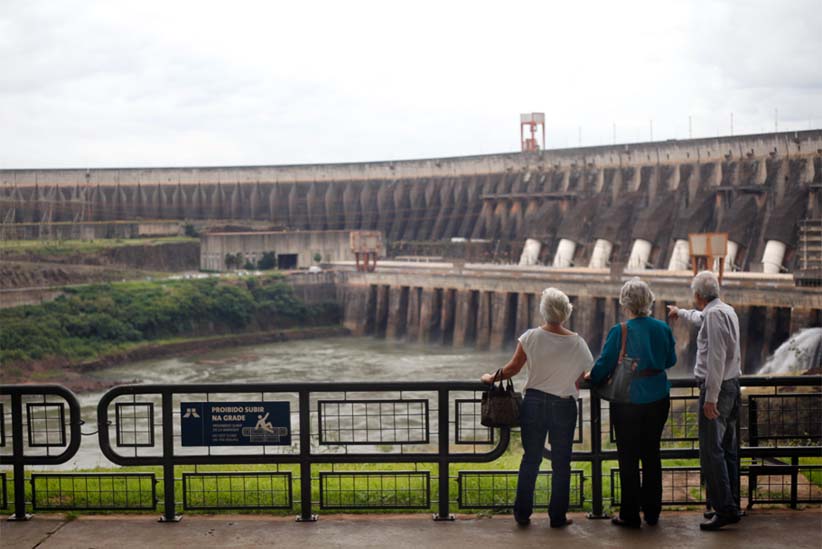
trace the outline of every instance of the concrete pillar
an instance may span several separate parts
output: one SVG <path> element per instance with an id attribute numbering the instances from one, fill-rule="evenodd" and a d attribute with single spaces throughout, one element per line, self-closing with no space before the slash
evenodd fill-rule
<path id="1" fill-rule="evenodd" d="M 526 266 L 535 265 L 538 263 L 538 259 L 542 244 L 539 240 L 532 239 L 528 238 L 525 242 L 519 262 L 519 266 Z"/>
<path id="2" fill-rule="evenodd" d="M 385 337 L 387 328 L 388 314 L 390 295 L 390 286 L 379 286 L 377 289 L 376 305 L 375 326 L 374 325 L 375 334 L 379 337 Z"/>
<path id="3" fill-rule="evenodd" d="M 628 190 L 631 192 L 636 192 L 640 188 L 641 180 L 641 167 L 638 166 L 633 168 L 632 172 L 631 181 L 629 182 L 629 186 Z"/>
<path id="4" fill-rule="evenodd" d="M 628 264 L 627 268 L 631 270 L 641 270 L 645 269 L 649 259 L 652 248 L 652 244 L 646 240 L 637 238 L 634 242 Z"/>
<path id="5" fill-rule="evenodd" d="M 598 341 L 593 341 L 594 336 L 597 331 L 595 326 L 596 318 L 595 312 L 596 310 L 596 299 L 586 296 L 577 296 L 573 313 L 575 317 L 574 329 L 588 344 L 593 353 L 598 351 Z"/>
<path id="6" fill-rule="evenodd" d="M 754 179 L 754 184 L 761 185 L 765 183 L 767 179 L 767 162 L 763 159 L 758 159 Z"/>
<path id="7" fill-rule="evenodd" d="M 389 291 L 386 332 L 386 338 L 394 339 L 401 337 L 405 334 L 405 330 L 408 313 L 408 303 L 409 289 L 406 287 L 390 287 Z"/>
<path id="8" fill-rule="evenodd" d="M 611 242 L 605 239 L 597 239 L 589 263 L 589 268 L 594 268 L 598 269 L 607 268 L 612 250 L 613 246 Z"/>
<path id="9" fill-rule="evenodd" d="M 596 193 L 600 193 L 604 186 L 604 181 L 605 169 L 599 169 L 596 171 L 595 182 L 595 189 L 594 189 Z"/>
<path id="10" fill-rule="evenodd" d="M 530 318 L 531 312 L 531 306 L 530 301 L 531 295 L 526 293 L 519 293 L 517 299 L 516 322 L 514 337 L 517 338 L 534 325 Z"/>
<path id="11" fill-rule="evenodd" d="M 477 321 L 476 348 L 483 350 L 487 350 L 490 345 L 491 321 L 491 303 L 493 292 L 488 292 L 484 291 L 479 293 L 479 299 Z"/>
<path id="12" fill-rule="evenodd" d="M 678 189 L 681 178 L 681 167 L 678 163 L 672 167 L 672 172 L 670 177 L 668 181 L 668 190 L 674 191 Z"/>
<path id="13" fill-rule="evenodd" d="M 611 327 L 612 327 L 620 321 L 620 307 L 617 299 L 613 298 L 606 298 L 604 305 L 604 314 L 603 318 L 604 336 L 606 336 Z"/>
<path id="14" fill-rule="evenodd" d="M 509 294 L 506 292 L 495 292 L 493 295 L 491 312 L 492 312 L 490 343 L 490 350 L 500 350 L 510 343 L 508 339 L 510 335 L 509 322 L 511 312 Z"/>
<path id="15" fill-rule="evenodd" d="M 677 239 L 675 242 L 673 251 L 672 251 L 668 267 L 668 271 L 681 271 L 689 269 L 690 253 L 689 243 L 688 240 L 682 239 Z"/>
<path id="16" fill-rule="evenodd" d="M 421 288 L 411 287 L 409 291 L 406 330 L 406 336 L 409 341 L 417 341 L 419 337 L 420 319 L 420 306 Z"/>
<path id="17" fill-rule="evenodd" d="M 439 326 L 441 314 L 441 290 L 430 288 L 423 288 L 421 293 L 419 331 L 419 337 L 422 342 L 429 343 L 439 335 Z"/>
<path id="18" fill-rule="evenodd" d="M 454 333 L 456 309 L 456 295 L 457 291 L 453 289 L 444 289 L 442 295 L 442 300 L 440 324 L 441 338 L 442 343 L 448 345 L 452 343 L 454 337 Z"/>
<path id="19" fill-rule="evenodd" d="M 576 244 L 573 240 L 562 238 L 559 243 L 553 261 L 553 267 L 570 267 L 572 264 L 576 248 Z"/>
<path id="20" fill-rule="evenodd" d="M 346 286 L 343 290 L 343 326 L 349 330 L 353 336 L 362 336 L 367 334 L 368 314 L 371 305 L 369 301 L 372 294 L 371 290 L 369 286 Z"/>
<path id="21" fill-rule="evenodd" d="M 667 309 L 664 301 L 656 300 L 653 305 L 652 316 L 657 319 L 661 321 L 665 322 L 667 317 Z"/>
<path id="22" fill-rule="evenodd" d="M 473 297 L 474 293 L 470 290 L 456 290 L 456 296 L 455 315 L 453 337 L 453 345 L 456 347 L 463 347 L 468 343 L 472 343 L 476 337 L 476 329 L 478 316 L 475 303 Z"/>
<path id="23" fill-rule="evenodd" d="M 763 272 L 767 274 L 776 274 L 780 273 L 786 249 L 786 245 L 779 241 L 773 240 L 769 240 L 766 244 L 762 259 Z"/>

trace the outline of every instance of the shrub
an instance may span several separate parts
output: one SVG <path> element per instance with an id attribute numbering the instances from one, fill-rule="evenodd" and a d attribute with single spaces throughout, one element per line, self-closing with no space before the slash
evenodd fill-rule
<path id="1" fill-rule="evenodd" d="M 83 359 L 111 351 L 124 344 L 174 336 L 196 335 L 208 330 L 235 331 L 250 328 L 257 319 L 265 319 L 264 325 L 291 325 L 322 322 L 335 317 L 326 307 L 308 307 L 294 295 L 293 290 L 276 275 L 251 279 L 239 286 L 213 279 L 114 283 L 67 288 L 64 295 L 53 301 L 39 305 L 18 307 L 0 310 L 0 364 L 30 361 L 52 356 L 64 357 L 72 360 Z"/>

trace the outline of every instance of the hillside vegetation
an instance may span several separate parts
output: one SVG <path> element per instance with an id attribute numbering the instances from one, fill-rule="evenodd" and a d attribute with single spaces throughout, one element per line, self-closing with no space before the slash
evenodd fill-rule
<path id="1" fill-rule="evenodd" d="M 339 323 L 339 307 L 334 303 L 306 305 L 295 296 L 290 286 L 275 275 L 242 281 L 207 279 L 100 284 L 65 289 L 66 294 L 53 301 L 39 305 L 0 310 L 0 364 L 23 363 L 54 357 L 76 361 L 91 358 L 142 342 L 182 336 L 197 336 L 265 330 L 298 326 Z"/>

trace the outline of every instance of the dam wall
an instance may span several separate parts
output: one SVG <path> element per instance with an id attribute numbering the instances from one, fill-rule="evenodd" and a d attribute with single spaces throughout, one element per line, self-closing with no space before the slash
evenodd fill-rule
<path id="1" fill-rule="evenodd" d="M 0 222 L 5 226 L 23 223 L 213 220 L 266 223 L 269 229 L 310 231 L 327 230 L 381 230 L 389 243 L 437 243 L 460 239 L 495 242 L 493 250 L 506 250 L 508 261 L 518 259 L 527 240 L 531 240 L 532 263 L 582 266 L 624 262 L 652 270 L 676 265 L 688 232 L 727 232 L 733 245 L 732 269 L 744 271 L 793 271 L 798 263 L 798 222 L 807 217 L 822 217 L 822 129 L 808 131 L 634 144 L 421 160 L 284 166 L 25 170 L 0 170 Z"/>

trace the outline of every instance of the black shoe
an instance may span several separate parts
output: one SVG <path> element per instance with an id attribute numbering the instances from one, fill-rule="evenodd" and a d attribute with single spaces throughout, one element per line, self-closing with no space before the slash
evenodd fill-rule
<path id="1" fill-rule="evenodd" d="M 551 528 L 561 528 L 573 524 L 573 519 L 565 519 L 564 521 L 560 522 L 551 522 L 550 525 Z"/>
<path id="2" fill-rule="evenodd" d="M 700 524 L 700 529 L 706 531 L 715 531 L 727 525 L 738 523 L 740 519 L 738 515 L 729 516 L 717 514 L 710 520 Z"/>
<path id="3" fill-rule="evenodd" d="M 710 520 L 711 519 L 716 515 L 716 511 L 711 510 L 709 511 L 705 511 L 702 516 L 706 519 Z M 741 510 L 738 513 L 738 515 L 741 519 L 744 515 L 744 514 Z"/>
<path id="4" fill-rule="evenodd" d="M 641 528 L 641 522 L 632 522 L 626 521 L 617 516 L 613 516 L 611 520 L 612 524 L 619 526 L 628 528 L 637 529 Z"/>
<path id="5" fill-rule="evenodd" d="M 522 527 L 529 526 L 531 521 L 530 522 L 530 518 L 520 518 L 515 515 L 514 516 L 515 520 L 518 525 Z"/>
<path id="6" fill-rule="evenodd" d="M 653 526 L 657 525 L 659 518 L 658 516 L 645 516 L 645 521 L 649 526 Z"/>

